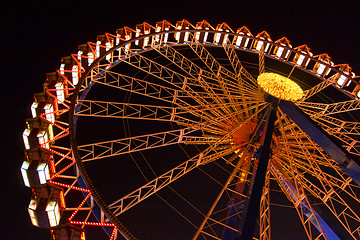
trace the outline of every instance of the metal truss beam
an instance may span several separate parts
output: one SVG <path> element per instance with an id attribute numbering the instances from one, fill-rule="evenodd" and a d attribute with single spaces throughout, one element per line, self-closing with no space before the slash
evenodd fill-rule
<path id="1" fill-rule="evenodd" d="M 347 174 L 360 186 L 360 167 L 358 161 L 353 159 L 343 148 L 333 141 L 329 135 L 324 131 L 313 121 L 304 113 L 293 103 L 285 101 L 281 101 L 279 106 L 284 113 L 289 117 L 316 143 L 333 159 L 337 162 L 341 169 Z M 356 99 L 358 105 L 360 106 L 360 102 Z"/>
<path id="2" fill-rule="evenodd" d="M 316 85 L 309 89 L 304 91 L 304 94 L 302 99 L 300 100 L 303 101 L 304 101 L 309 98 L 316 94 L 317 94 L 324 89 L 332 84 L 333 79 L 337 78 L 339 75 L 338 73 L 333 75 L 332 76 Z"/>
<path id="3" fill-rule="evenodd" d="M 327 214 L 322 214 L 323 219 L 329 219 L 329 216 L 335 216 L 336 220 L 330 222 L 336 226 L 331 228 L 343 239 L 356 239 L 359 237 L 360 219 L 356 212 L 354 211 L 344 199 L 344 194 L 347 194 L 346 198 L 351 197 L 355 202 L 360 202 L 357 196 L 350 185 L 351 178 L 342 173 L 334 160 L 328 159 L 327 164 L 318 161 L 311 156 L 317 155 L 321 156 L 326 160 L 328 157 L 316 143 L 297 126 L 290 129 L 300 147 L 301 151 L 305 157 L 300 157 L 303 161 L 307 162 L 306 167 L 311 171 L 308 175 L 309 170 L 305 170 L 301 172 L 295 168 L 289 167 L 289 160 L 291 160 L 290 166 L 294 165 L 299 169 L 305 167 L 303 163 L 301 168 L 297 163 L 297 159 L 294 157 L 292 148 L 285 151 L 285 155 L 282 155 L 277 152 L 275 153 L 274 157 L 279 165 L 291 175 L 296 176 L 295 180 L 303 187 L 327 207 L 321 210 L 327 211 Z M 316 152 L 310 151 L 306 145 L 301 146 L 304 139 L 296 136 L 297 131 L 302 135 L 306 136 L 305 140 L 314 146 Z M 320 164 L 328 167 L 336 171 L 338 176 L 336 177 L 332 175 L 331 177 L 319 166 Z M 283 133 L 284 140 L 286 140 L 288 135 L 287 133 Z M 286 124 L 290 123 L 290 119 L 284 119 Z M 316 180 L 310 180 L 311 176 L 316 176 Z"/>
<path id="4" fill-rule="evenodd" d="M 355 100 L 350 100 L 342 102 L 333 103 L 327 104 L 323 103 L 305 102 L 297 102 L 296 105 L 301 108 L 306 110 L 307 109 L 311 109 L 316 112 L 314 116 L 315 117 L 319 117 L 329 115 L 342 113 L 351 111 L 360 110 L 360 101 L 357 99 L 353 99 Z"/>
<path id="5" fill-rule="evenodd" d="M 191 35 L 190 39 L 191 40 L 185 43 L 198 55 L 198 56 L 208 68 L 210 71 L 216 75 L 222 76 L 233 79 L 237 81 L 238 81 L 238 76 L 232 72 L 221 66 L 221 65 L 212 55 L 203 45 L 198 42 L 194 36 L 195 35 Z"/>
<path id="6" fill-rule="evenodd" d="M 319 124 L 324 127 L 328 127 L 332 129 L 332 131 L 336 131 L 351 135 L 360 135 L 360 122 L 356 122 L 346 121 L 336 118 L 329 116 L 321 116 L 320 118 L 315 116 L 316 117 L 311 116 L 313 120 Z"/>
<path id="7" fill-rule="evenodd" d="M 131 57 L 127 58 L 122 61 L 151 75 L 167 83 L 185 91 L 187 95 L 192 97 L 196 101 L 201 104 L 207 104 L 211 103 L 215 98 L 217 102 L 219 98 L 216 96 L 211 96 L 210 97 L 208 93 L 206 97 L 211 99 L 210 103 L 206 98 L 201 96 L 188 85 L 187 82 L 189 80 L 197 82 L 199 79 L 193 79 L 170 69 L 156 62 L 141 55 L 134 55 Z M 222 113 L 214 111 L 214 114 L 218 116 Z M 229 99 L 229 94 L 225 96 Z M 207 86 L 205 89 L 209 89 Z"/>
<path id="8" fill-rule="evenodd" d="M 227 97 L 227 101 L 234 103 L 234 99 L 230 96 L 234 95 L 230 93 L 227 85 L 225 79 L 221 79 L 212 73 L 205 71 L 199 67 L 180 53 L 170 46 L 165 46 L 156 50 L 163 56 L 173 63 L 178 67 L 183 70 L 193 78 L 198 80 L 198 84 L 205 90 L 211 99 L 218 104 L 224 104 L 225 101 L 218 98 L 213 88 L 212 89 L 209 85 L 210 80 L 215 79 L 220 87 L 222 92 L 224 92 Z M 226 108 L 222 108 L 223 112 L 227 113 L 232 110 Z M 235 86 L 234 85 L 231 81 L 231 85 Z M 239 89 L 236 93 L 239 94 Z"/>
<path id="9" fill-rule="evenodd" d="M 311 206 L 307 199 L 302 196 L 301 195 L 292 183 L 283 176 L 280 171 L 277 170 L 274 164 L 270 164 L 270 169 L 273 175 L 284 192 L 292 202 L 296 208 L 300 209 L 300 212 L 309 219 L 314 226 L 321 232 L 325 235 L 324 237 L 329 240 L 340 240 L 340 238 L 336 235 L 332 229 L 320 216 L 316 211 L 313 206 Z"/>
<path id="10" fill-rule="evenodd" d="M 214 161 L 219 158 L 223 157 L 233 152 L 237 147 L 228 148 L 218 152 L 214 151 L 213 146 L 217 146 L 215 144 L 209 148 L 205 151 L 195 156 L 176 167 L 172 169 L 166 173 L 151 181 L 146 184 L 140 188 L 114 202 L 109 206 L 113 211 L 113 213 L 117 216 L 121 214 L 139 203 L 154 194 L 158 191 L 175 181 L 199 166 Z"/>
<path id="11" fill-rule="evenodd" d="M 231 48 L 231 43 L 229 39 L 227 39 L 227 44 L 222 46 L 224 47 L 224 49 L 233 68 L 240 82 L 239 86 L 246 86 L 243 81 L 241 81 L 241 77 L 243 76 L 250 81 L 254 85 L 250 87 L 257 86 L 257 81 L 243 66 L 238 57 L 234 48 L 232 46 Z"/>
<path id="12" fill-rule="evenodd" d="M 173 182 L 201 165 L 207 164 L 232 153 L 239 148 L 235 145 L 230 145 L 226 148 L 220 151 L 215 150 L 222 142 L 227 140 L 232 134 L 243 126 L 259 113 L 254 113 L 252 117 L 249 118 L 245 121 L 236 126 L 232 129 L 226 134 L 206 149 L 200 153 L 193 157 L 183 162 L 183 163 L 144 185 L 131 193 L 115 201 L 108 206 L 112 209 L 114 214 L 117 216 L 154 194 L 161 189 L 165 187 Z"/>
<path id="13" fill-rule="evenodd" d="M 262 44 L 261 48 L 259 52 L 259 75 L 263 73 L 265 73 L 265 44 Z"/>
<path id="14" fill-rule="evenodd" d="M 157 106 L 136 104 L 87 100 L 79 100 L 78 103 L 81 107 L 75 115 L 79 116 L 98 117 L 118 118 L 137 119 L 160 121 L 166 121 L 175 122 L 180 125 L 189 126 L 198 126 L 198 118 L 206 121 L 201 121 L 200 126 L 201 126 L 207 129 L 212 129 L 215 131 L 224 132 L 224 128 L 226 124 L 232 124 L 231 119 L 235 117 L 243 115 L 245 111 L 252 110 L 258 113 L 258 109 L 268 105 L 264 102 L 252 105 L 246 109 L 241 109 L 238 111 L 225 115 L 223 114 L 218 117 L 215 117 L 208 113 L 208 111 L 219 108 L 217 105 L 203 105 L 187 107 L 173 107 Z M 194 119 L 189 118 L 189 113 L 192 114 Z M 205 126 L 205 122 L 210 125 Z M 233 104 L 228 103 L 230 107 Z"/>
<path id="15" fill-rule="evenodd" d="M 83 145 L 77 146 L 83 162 L 96 160 L 105 158 L 134 152 L 143 151 L 150 149 L 168 146 L 171 145 L 184 143 L 188 144 L 205 143 L 213 143 L 217 140 L 215 138 L 211 138 L 195 136 L 191 136 L 190 134 L 196 132 L 196 130 L 191 128 L 184 128 L 186 129 L 176 130 L 145 135 L 119 139 L 103 142 L 94 143 Z"/>
<path id="16" fill-rule="evenodd" d="M 201 77 L 212 81 L 217 84 L 213 86 L 222 87 L 225 92 L 229 92 L 230 89 L 236 92 L 243 91 L 243 89 L 239 89 L 237 83 L 226 78 L 222 78 L 214 73 L 201 68 L 183 55 L 173 47 L 169 45 L 165 45 L 160 48 L 155 48 L 156 52 L 157 51 L 166 58 L 195 79 Z M 248 92 L 251 94 L 251 91 Z"/>
<path id="17" fill-rule="evenodd" d="M 210 225 L 209 221 L 215 221 L 211 216 L 213 213 L 215 208 L 218 204 L 221 198 L 225 193 L 228 190 L 230 190 L 231 183 L 235 180 L 237 180 L 236 177 L 241 169 L 241 167 L 244 162 L 244 161 L 248 156 L 249 146 L 243 153 L 241 157 L 238 160 L 232 172 L 226 182 L 223 186 L 220 192 L 210 208 L 204 219 L 202 223 L 199 227 L 196 233 L 193 238 L 193 239 L 197 239 L 198 238 L 200 234 L 207 234 L 215 238 L 217 238 L 218 237 L 213 235 L 215 234 L 209 228 L 209 232 L 208 234 L 206 230 L 205 232 L 205 227 L 206 225 Z M 229 210 L 230 212 L 227 218 L 222 220 L 227 222 L 222 224 L 225 228 L 225 232 L 228 231 L 232 233 L 237 231 L 236 226 L 232 226 L 235 224 L 229 224 L 229 220 L 231 219 L 240 212 L 240 207 L 241 203 L 233 199 L 232 204 L 232 205 Z M 238 158 L 237 154 L 236 156 L 235 154 L 236 158 Z M 219 223 L 219 221 L 215 222 Z"/>
<path id="18" fill-rule="evenodd" d="M 142 95 L 151 98 L 156 99 L 168 104 L 173 104 L 176 106 L 184 108 L 193 108 L 193 105 L 188 102 L 194 99 L 193 98 L 195 94 L 189 95 L 187 90 L 181 89 L 175 89 L 156 84 L 146 81 L 120 74 L 104 70 L 104 72 L 101 77 L 97 78 L 94 82 L 100 84 L 122 90 Z M 201 104 L 205 106 L 212 106 L 207 113 L 204 111 L 198 114 L 192 111 L 192 114 L 202 118 L 205 113 L 211 119 L 215 114 L 220 115 L 223 108 L 227 109 L 229 108 L 236 109 L 239 104 L 235 103 L 246 98 L 250 105 L 260 101 L 247 96 L 236 96 L 232 95 L 230 103 L 224 103 L 229 99 L 229 95 L 226 95 L 217 93 L 211 98 L 207 92 L 202 92 L 196 91 L 196 95 L 202 99 Z M 222 107 L 218 107 L 219 104 L 213 103 L 214 98 L 222 102 Z M 190 85 L 197 84 L 189 82 L 192 79 L 187 79 L 186 84 Z M 195 100 L 199 101 L 197 98 Z"/>

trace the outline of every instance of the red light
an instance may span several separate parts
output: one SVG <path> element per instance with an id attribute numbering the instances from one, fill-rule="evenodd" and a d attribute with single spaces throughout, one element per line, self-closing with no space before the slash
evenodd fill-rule
<path id="1" fill-rule="evenodd" d="M 117 229 L 115 226 L 111 235 L 110 240 L 113 240 L 114 237 L 117 230 Z"/>
<path id="2" fill-rule="evenodd" d="M 84 204 L 85 204 L 86 200 L 91 196 L 91 194 L 90 192 L 80 204 L 74 212 L 70 217 L 68 220 L 69 221 L 71 221 L 73 218 Z"/>
<path id="3" fill-rule="evenodd" d="M 75 221 L 70 221 L 70 224 L 81 225 L 97 226 L 103 226 L 110 227 L 114 227 L 114 224 L 112 223 L 103 223 L 91 222 Z"/>
<path id="4" fill-rule="evenodd" d="M 74 186 L 60 183 L 51 181 L 49 181 L 50 183 L 60 186 L 70 189 L 81 191 L 89 193 L 91 193 L 90 190 Z"/>
<path id="5" fill-rule="evenodd" d="M 58 89 L 46 89 L 47 93 L 53 97 L 57 100 L 59 99 L 54 95 L 50 92 L 56 92 L 58 90 L 60 89 Z M 67 104 L 64 103 L 66 102 L 60 101 L 66 108 L 67 112 L 70 108 Z M 61 90 L 75 90 L 75 88 L 64 88 L 62 89 Z M 71 82 L 67 80 L 68 83 L 72 83 Z"/>
<path id="6" fill-rule="evenodd" d="M 75 164 L 75 161 L 71 163 L 60 171 L 53 175 L 50 179 L 50 181 L 54 179 L 54 178 L 58 176 L 69 168 Z"/>
<path id="7" fill-rule="evenodd" d="M 75 161 L 75 159 L 71 157 L 68 156 L 68 154 L 66 155 L 56 151 L 52 149 L 45 149 L 48 150 L 58 155 L 71 160 L 74 161 Z"/>

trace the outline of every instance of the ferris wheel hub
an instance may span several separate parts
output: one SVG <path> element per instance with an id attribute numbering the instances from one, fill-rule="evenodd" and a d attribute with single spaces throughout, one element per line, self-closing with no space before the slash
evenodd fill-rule
<path id="1" fill-rule="evenodd" d="M 249 143 L 252 135 L 253 134 L 256 127 L 257 122 L 250 121 L 245 124 L 235 132 L 234 133 L 232 136 L 234 143 L 242 147 Z"/>
<path id="2" fill-rule="evenodd" d="M 273 96 L 280 99 L 290 101 L 294 101 L 299 100 L 301 99 L 303 95 L 303 91 L 299 85 L 290 79 L 286 77 L 279 74 L 273 73 L 263 73 L 258 76 L 257 81 L 258 83 L 264 91 Z"/>

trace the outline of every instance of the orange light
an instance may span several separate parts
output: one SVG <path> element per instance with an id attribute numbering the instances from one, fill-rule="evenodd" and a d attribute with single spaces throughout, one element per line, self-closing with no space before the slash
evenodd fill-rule
<path id="1" fill-rule="evenodd" d="M 275 73 L 264 73 L 260 75 L 259 75 L 257 79 L 258 84 L 259 84 L 264 91 L 277 98 L 289 101 L 294 101 L 299 100 L 301 99 L 303 95 L 303 91 L 299 85 L 293 81 L 286 77 Z"/>

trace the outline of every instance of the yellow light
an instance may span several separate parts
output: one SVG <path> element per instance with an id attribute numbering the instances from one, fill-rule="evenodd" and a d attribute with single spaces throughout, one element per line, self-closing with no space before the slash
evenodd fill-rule
<path id="1" fill-rule="evenodd" d="M 275 73 L 264 73 L 260 75 L 259 75 L 257 79 L 258 84 L 259 84 L 264 91 L 273 96 L 283 100 L 292 101 L 300 100 L 301 99 L 303 95 L 303 91 L 300 86 L 293 81 L 286 77 Z"/>

